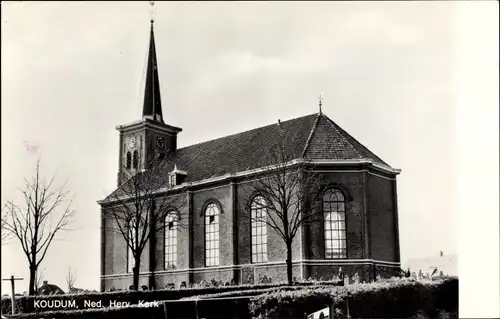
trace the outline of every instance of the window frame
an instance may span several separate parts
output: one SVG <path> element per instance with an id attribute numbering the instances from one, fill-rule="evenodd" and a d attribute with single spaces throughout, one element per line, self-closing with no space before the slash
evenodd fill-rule
<path id="1" fill-rule="evenodd" d="M 268 262 L 268 239 L 269 231 L 268 226 L 265 222 L 259 221 L 254 220 L 254 213 L 260 209 L 258 208 L 254 208 L 254 203 L 259 199 L 266 201 L 263 195 L 258 194 L 253 197 L 250 204 L 250 234 L 251 262 L 253 264 L 259 264 Z M 268 212 L 266 208 L 260 208 L 261 211 L 265 211 L 266 217 L 267 218 Z M 254 236 L 256 241 L 260 236 L 261 242 L 254 242 Z M 265 254 L 261 249 L 265 247 Z M 265 234 L 261 233 L 265 228 Z M 260 253 L 258 248 L 260 246 L 261 252 Z M 259 261 L 259 256 L 263 258 Z M 266 240 L 262 243 L 263 238 Z M 254 252 L 254 246 L 256 251 L 254 254 Z M 256 259 L 254 261 L 254 256 L 255 255 Z M 258 229 L 260 230 L 260 235 L 258 230 Z M 255 230 L 255 236 L 253 235 Z"/>
<path id="2" fill-rule="evenodd" d="M 176 184 L 176 174 L 170 174 L 169 177 L 169 186 L 175 186 Z"/>
<path id="3" fill-rule="evenodd" d="M 139 154 L 138 150 L 134 150 L 133 152 L 132 159 L 132 165 L 133 169 L 138 169 L 139 163 Z"/>
<path id="4" fill-rule="evenodd" d="M 164 237 L 163 235 L 164 243 L 164 269 L 166 270 L 177 269 L 178 255 L 178 234 L 179 230 L 178 227 L 178 223 L 175 217 L 176 211 L 172 210 L 167 213 L 164 220 L 165 225 L 164 230 Z M 168 228 L 167 221 L 168 223 L 173 222 L 173 229 Z M 173 239 L 172 241 L 175 242 L 171 245 L 167 243 L 167 239 Z M 167 260 L 167 255 L 173 256 L 172 260 Z M 172 235 L 167 238 L 167 234 Z M 172 219 L 168 221 L 167 219 Z M 167 248 L 171 248 L 170 250 Z"/>
<path id="5" fill-rule="evenodd" d="M 203 236 L 204 234 L 204 263 L 205 267 L 216 267 L 220 266 L 220 217 L 222 213 L 221 205 L 217 201 L 211 200 L 205 204 L 202 212 L 204 229 Z M 207 213 L 210 207 L 215 207 L 218 213 L 212 216 L 217 216 L 216 230 L 207 234 Z M 207 255 L 209 250 L 216 252 L 216 257 L 208 257 L 212 254 Z M 214 238 L 217 237 L 216 239 L 212 239 L 209 241 L 207 237 L 208 234 L 214 234 Z M 216 248 L 209 247 L 208 249 L 207 244 L 216 243 Z M 209 259 L 214 259 L 218 262 L 212 264 L 209 262 Z"/>
<path id="6" fill-rule="evenodd" d="M 127 170 L 131 169 L 132 165 L 132 153 L 129 151 L 127 151 L 126 154 L 126 168 Z"/>
<path id="7" fill-rule="evenodd" d="M 323 219 L 323 234 L 324 258 L 329 260 L 348 259 L 347 226 L 347 208 L 346 210 L 347 196 L 340 188 L 334 187 L 328 187 L 323 191 L 321 199 L 322 203 L 321 207 Z M 325 203 L 328 203 L 330 210 L 328 213 L 332 213 L 343 214 L 343 218 L 329 219 L 330 227 L 328 230 L 326 226 L 327 223 L 325 207 Z M 337 200 L 333 201 L 329 200 L 325 202 L 325 197 L 330 191 L 333 195 L 337 194 Z M 342 210 L 338 211 L 339 204 L 341 204 L 343 208 Z M 327 255 L 329 250 L 331 251 L 331 256 Z M 328 246 L 327 241 L 330 241 L 330 249 Z M 342 200 L 338 200 L 339 194 L 342 198 Z M 336 205 L 336 210 L 330 209 Z M 327 236 L 327 231 L 330 231 L 330 236 Z M 343 224 L 343 227 L 339 227 L 339 224 Z M 333 236 L 335 232 L 338 236 Z M 337 243 L 337 246 L 333 245 Z"/>

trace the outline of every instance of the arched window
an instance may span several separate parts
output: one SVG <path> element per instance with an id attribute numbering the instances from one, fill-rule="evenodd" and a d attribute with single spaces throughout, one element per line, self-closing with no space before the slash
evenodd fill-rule
<path id="1" fill-rule="evenodd" d="M 345 202 L 344 195 L 339 190 L 333 189 L 329 189 L 324 192 L 323 199 L 325 245 L 325 258 L 346 258 L 346 234 L 345 211 Z"/>
<path id="2" fill-rule="evenodd" d="M 252 263 L 267 262 L 267 226 L 266 221 L 267 216 L 266 201 L 262 196 L 258 196 L 253 199 L 251 207 L 251 217 L 252 259 Z"/>
<path id="3" fill-rule="evenodd" d="M 127 152 L 126 157 L 126 168 L 129 169 L 131 168 L 131 152 Z"/>
<path id="4" fill-rule="evenodd" d="M 211 203 L 206 207 L 205 212 L 205 266 L 219 266 L 219 216 L 220 212 L 219 208 L 215 203 Z"/>
<path id="5" fill-rule="evenodd" d="M 177 221 L 175 217 L 175 212 L 169 212 L 165 219 L 165 269 L 175 268 L 177 263 Z"/>
<path id="6" fill-rule="evenodd" d="M 138 150 L 134 150 L 133 155 L 133 168 L 136 169 L 138 168 L 138 160 L 139 162 L 138 154 Z"/>

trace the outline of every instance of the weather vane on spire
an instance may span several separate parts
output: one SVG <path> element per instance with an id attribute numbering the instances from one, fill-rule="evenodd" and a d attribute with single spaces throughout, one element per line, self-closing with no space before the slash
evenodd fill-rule
<path id="1" fill-rule="evenodd" d="M 151 7 L 151 23 L 155 22 L 154 21 L 154 2 L 156 1 L 149 1 L 149 3 Z"/>
<path id="2" fill-rule="evenodd" d="M 319 112 L 322 113 L 322 103 L 323 99 L 321 95 L 320 94 L 318 98 L 319 100 Z"/>

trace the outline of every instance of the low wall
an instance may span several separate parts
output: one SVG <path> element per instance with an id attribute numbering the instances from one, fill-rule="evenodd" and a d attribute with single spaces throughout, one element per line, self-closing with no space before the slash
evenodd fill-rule
<path id="1" fill-rule="evenodd" d="M 174 288 L 180 288 L 182 283 L 182 282 L 189 283 L 189 273 L 187 270 L 177 271 L 161 271 L 155 273 L 156 286 L 158 289 L 167 288 L 167 284 L 174 284 Z"/>
<path id="2" fill-rule="evenodd" d="M 250 276 L 252 276 L 256 284 L 263 277 L 272 278 L 272 283 L 281 283 L 287 282 L 287 274 L 285 262 L 275 262 L 273 263 L 251 264 L 206 268 L 159 271 L 155 273 L 156 287 L 159 289 L 165 288 L 167 284 L 174 284 L 175 288 L 180 288 L 182 281 L 186 282 L 187 285 L 198 284 L 202 281 L 210 282 L 213 279 L 218 282 L 229 283 L 234 279 L 235 283 L 241 284 L 247 283 Z M 296 280 L 306 280 L 310 278 L 329 280 L 335 275 L 339 275 L 339 269 L 341 266 L 343 272 L 350 277 L 357 273 L 362 281 L 370 281 L 375 279 L 379 274 L 381 278 L 389 278 L 397 275 L 400 268 L 398 265 L 390 265 L 378 262 L 372 262 L 369 260 L 352 261 L 332 260 L 303 260 L 305 261 L 294 261 L 292 272 Z M 126 290 L 132 283 L 132 275 L 115 276 L 104 278 L 105 286 L 107 292 L 111 288 Z M 149 275 L 140 275 L 140 285 L 148 285 L 149 281 Z"/>
<path id="3" fill-rule="evenodd" d="M 109 291 L 110 289 L 117 290 L 128 290 L 131 285 L 133 285 L 133 277 L 131 273 L 126 275 L 122 275 L 114 277 L 109 277 L 101 279 L 104 283 L 105 291 Z M 139 287 L 143 285 L 149 286 L 149 275 L 144 274 L 139 276 Z"/>
<path id="4" fill-rule="evenodd" d="M 234 276 L 233 270 L 231 266 L 231 268 L 223 268 L 209 269 L 211 268 L 193 270 L 192 272 L 193 276 L 193 280 L 195 284 L 199 284 L 202 280 L 206 282 L 210 282 L 213 279 L 218 282 L 221 281 L 224 283 L 230 283 Z"/>
<path id="5" fill-rule="evenodd" d="M 332 261 L 328 263 L 307 263 L 304 265 L 305 269 L 306 279 L 310 278 L 328 280 L 332 279 L 332 276 L 338 276 L 341 267 L 343 273 L 348 276 L 351 277 L 357 273 L 361 281 L 366 281 L 366 282 L 375 280 L 377 276 L 384 278 L 389 278 L 397 276 L 400 268 L 397 266 L 389 266 L 377 263 L 355 264 L 355 265 Z"/>

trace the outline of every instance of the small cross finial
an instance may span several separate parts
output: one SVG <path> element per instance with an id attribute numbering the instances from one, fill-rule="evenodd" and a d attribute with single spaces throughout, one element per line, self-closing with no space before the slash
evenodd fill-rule
<path id="1" fill-rule="evenodd" d="M 154 22 L 154 2 L 156 1 L 149 1 L 149 3 L 151 7 L 151 19 L 150 21 L 152 25 Z"/>
<path id="2" fill-rule="evenodd" d="M 319 112 L 322 113 L 322 103 L 323 99 L 321 95 L 320 94 L 318 98 L 319 100 Z"/>

